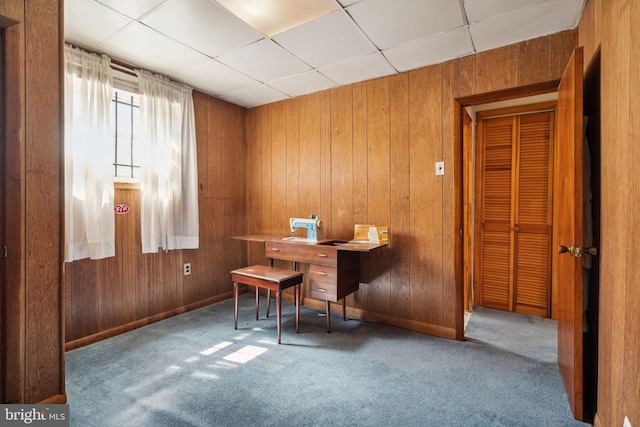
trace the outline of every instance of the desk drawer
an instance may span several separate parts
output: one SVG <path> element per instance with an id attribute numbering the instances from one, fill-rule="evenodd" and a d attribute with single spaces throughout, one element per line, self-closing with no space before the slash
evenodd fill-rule
<path id="1" fill-rule="evenodd" d="M 311 280 L 309 287 L 309 296 L 313 298 L 335 302 L 337 301 L 337 285 L 334 283 L 328 283 Z"/>
<path id="2" fill-rule="evenodd" d="M 265 256 L 269 258 L 299 262 L 311 264 L 316 264 L 328 266 L 337 266 L 337 249 L 335 246 L 317 245 L 312 245 L 304 243 L 272 240 L 265 242 Z"/>
<path id="3" fill-rule="evenodd" d="M 337 268 L 333 267 L 325 266 L 321 265 L 311 264 L 309 267 L 309 278 L 314 281 L 332 284 L 337 284 Z"/>

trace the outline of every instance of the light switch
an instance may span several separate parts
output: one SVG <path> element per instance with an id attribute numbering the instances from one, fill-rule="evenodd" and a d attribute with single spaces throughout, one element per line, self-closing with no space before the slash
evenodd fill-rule
<path id="1" fill-rule="evenodd" d="M 444 162 L 442 161 L 440 162 L 436 162 L 435 166 L 436 172 L 436 176 L 441 176 L 445 174 L 444 169 Z"/>

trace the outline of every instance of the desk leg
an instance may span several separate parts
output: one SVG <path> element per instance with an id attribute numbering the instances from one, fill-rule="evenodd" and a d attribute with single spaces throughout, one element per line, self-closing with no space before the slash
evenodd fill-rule
<path id="1" fill-rule="evenodd" d="M 330 307 L 330 302 L 329 300 L 325 300 L 326 318 L 327 328 L 327 332 L 330 333 L 331 331 L 330 312 L 331 314 Z"/>
<path id="2" fill-rule="evenodd" d="M 259 288 L 257 285 L 255 288 L 255 317 L 257 321 L 259 317 L 259 312 L 258 314 L 259 308 Z"/>
<path id="3" fill-rule="evenodd" d="M 342 300 L 343 316 L 343 321 L 346 321 L 346 298 L 345 296 Z"/>
<path id="4" fill-rule="evenodd" d="M 267 293 L 266 312 L 266 317 L 269 318 L 270 310 L 270 309 L 271 290 L 267 289 Z M 270 267 L 274 267 L 274 259 L 270 257 L 269 262 Z"/>
<path id="5" fill-rule="evenodd" d="M 296 315 L 296 333 L 300 332 L 299 331 L 299 327 L 300 307 L 300 285 L 296 285 L 295 288 L 295 295 Z"/>
<path id="6" fill-rule="evenodd" d="M 238 282 L 234 282 L 234 329 L 237 329 L 238 317 Z"/>
<path id="7" fill-rule="evenodd" d="M 278 344 L 282 343 L 281 342 L 281 291 L 279 288 L 276 292 L 276 308 L 277 326 L 277 330 Z"/>

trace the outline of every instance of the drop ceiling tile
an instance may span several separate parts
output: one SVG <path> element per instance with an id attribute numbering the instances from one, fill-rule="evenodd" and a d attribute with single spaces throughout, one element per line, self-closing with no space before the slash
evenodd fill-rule
<path id="1" fill-rule="evenodd" d="M 310 67 L 278 45 L 270 39 L 264 39 L 238 50 L 225 54 L 217 58 L 221 62 L 261 82 L 267 82 L 276 80 L 287 76 L 301 73 L 310 69 Z"/>
<path id="2" fill-rule="evenodd" d="M 134 1 L 128 0 L 95 0 L 133 19 L 137 19 L 143 16 L 147 13 L 166 1 L 167 0 L 138 0 Z M 67 7 L 67 3 L 65 0 L 65 7 Z"/>
<path id="3" fill-rule="evenodd" d="M 94 1 L 78 0 L 65 0 L 65 41 L 73 44 L 77 46 L 93 49 L 103 41 L 131 22 L 128 18 Z"/>
<path id="4" fill-rule="evenodd" d="M 337 84 L 317 71 L 313 70 L 304 73 L 289 77 L 269 83 L 270 86 L 290 96 L 294 97 L 331 88 L 337 86 Z"/>
<path id="5" fill-rule="evenodd" d="M 168 0 L 168 1 L 141 20 L 141 22 L 171 38 L 211 57 L 215 57 L 231 50 L 239 49 L 263 38 L 261 34 L 217 4 L 209 0 Z"/>
<path id="6" fill-rule="evenodd" d="M 532 5 L 536 3 L 541 3 L 548 0 L 464 0 L 464 6 L 469 24 L 470 23 L 475 23 L 522 8 Z"/>
<path id="7" fill-rule="evenodd" d="M 483 51 L 552 33 L 576 26 L 581 12 L 582 0 L 553 0 L 523 8 L 474 24 L 470 25 L 470 32 L 476 51 Z"/>
<path id="8" fill-rule="evenodd" d="M 340 4 L 344 7 L 346 7 L 359 1 L 361 0 L 338 0 Z"/>
<path id="9" fill-rule="evenodd" d="M 400 71 L 406 71 L 429 65 L 443 62 L 447 60 L 466 55 L 473 52 L 467 27 L 462 27 L 451 31 L 383 51 L 383 53 L 394 67 Z"/>
<path id="10" fill-rule="evenodd" d="M 463 26 L 464 22 L 458 1 L 446 0 L 362 0 L 346 9 L 358 25 L 369 37 L 378 48 L 382 50 Z"/>
<path id="11" fill-rule="evenodd" d="M 121 31 L 114 35 L 98 46 L 101 51 L 115 58 L 145 69 L 172 77 L 177 63 L 183 68 L 195 63 L 204 61 L 207 57 L 137 22 L 132 22 Z"/>
<path id="12" fill-rule="evenodd" d="M 212 59 L 207 58 L 204 62 L 199 62 L 174 72 L 174 77 L 181 81 L 186 82 L 204 92 L 214 96 L 218 96 L 238 89 L 255 85 L 259 83 L 255 80 Z"/>
<path id="13" fill-rule="evenodd" d="M 275 102 L 288 98 L 288 96 L 272 88 L 262 84 L 258 84 L 247 88 L 239 89 L 223 95 L 220 98 L 237 105 L 249 108 L 264 104 Z"/>
<path id="14" fill-rule="evenodd" d="M 295 28 L 273 37 L 274 41 L 305 62 L 315 68 L 342 61 L 374 52 L 376 49 L 351 20 L 342 12 L 336 12 Z"/>
<path id="15" fill-rule="evenodd" d="M 321 73 L 340 85 L 343 85 L 398 73 L 379 52 L 367 55 L 352 59 L 339 63 L 330 65 L 319 69 Z"/>

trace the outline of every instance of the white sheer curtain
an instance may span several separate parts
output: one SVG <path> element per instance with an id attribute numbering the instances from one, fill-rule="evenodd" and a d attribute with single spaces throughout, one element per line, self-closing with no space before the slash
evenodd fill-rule
<path id="1" fill-rule="evenodd" d="M 113 207 L 114 203 L 113 176 L 114 145 L 110 137 L 110 104 L 112 92 L 112 82 L 109 57 L 90 54 L 66 44 L 65 49 L 65 240 L 65 261 L 70 262 L 74 260 L 85 258 L 99 259 L 115 255 L 115 232 Z"/>
<path id="2" fill-rule="evenodd" d="M 143 144 L 146 150 L 142 160 L 141 198 L 141 215 L 142 247 L 143 253 L 156 253 L 160 247 L 165 250 L 180 249 L 194 249 L 199 247 L 197 160 L 194 107 L 191 87 L 173 82 L 143 70 L 136 70 L 140 97 L 140 115 Z"/>

